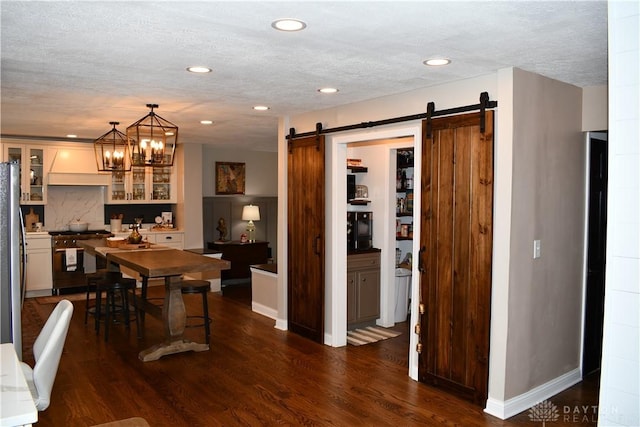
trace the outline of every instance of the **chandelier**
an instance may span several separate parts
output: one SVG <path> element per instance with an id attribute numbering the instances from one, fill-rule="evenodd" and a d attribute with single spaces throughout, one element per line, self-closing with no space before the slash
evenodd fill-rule
<path id="1" fill-rule="evenodd" d="M 111 130 L 98 138 L 94 142 L 94 147 L 96 158 L 98 171 L 107 172 L 115 172 L 119 173 L 126 172 L 131 170 L 131 166 L 129 158 L 129 150 L 126 136 L 115 128 L 120 122 L 113 121 L 108 123 L 114 127 Z"/>
<path id="2" fill-rule="evenodd" d="M 162 118 L 154 112 L 154 108 L 158 108 L 158 104 L 147 104 L 146 106 L 151 109 L 150 113 L 129 126 L 126 131 L 127 141 L 131 158 L 131 164 L 134 166 L 145 166 L 158 167 L 173 166 L 174 158 L 178 135 L 178 127 L 172 123 Z"/>

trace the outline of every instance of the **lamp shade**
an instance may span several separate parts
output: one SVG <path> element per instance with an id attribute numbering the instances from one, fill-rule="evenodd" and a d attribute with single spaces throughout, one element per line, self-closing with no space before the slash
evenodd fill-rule
<path id="1" fill-rule="evenodd" d="M 98 171 L 121 172 L 132 170 L 129 155 L 127 140 L 126 136 L 115 128 L 120 123 L 113 121 L 108 123 L 114 126 L 110 131 L 101 136 L 94 141 L 94 147 L 96 158 Z"/>
<path id="2" fill-rule="evenodd" d="M 134 166 L 147 166 L 158 167 L 173 166 L 174 156 L 177 143 L 178 133 L 178 127 L 172 123 L 164 119 L 155 113 L 153 109 L 159 106 L 156 104 L 146 104 L 151 110 L 149 114 L 129 126 L 126 131 L 129 150 L 131 157 L 131 164 Z"/>
<path id="3" fill-rule="evenodd" d="M 242 220 L 249 221 L 256 221 L 260 220 L 260 216 L 259 207 L 254 205 L 247 205 L 243 207 L 242 216 Z"/>

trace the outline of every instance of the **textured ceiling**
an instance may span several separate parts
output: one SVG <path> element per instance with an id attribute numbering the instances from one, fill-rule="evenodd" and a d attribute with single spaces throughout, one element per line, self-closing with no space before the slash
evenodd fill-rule
<path id="1" fill-rule="evenodd" d="M 217 2 L 79 1 L 32 2 L 2 1 L 0 5 L 1 23 L 1 134 L 10 135 L 63 136 L 72 132 L 82 138 L 96 138 L 110 129 L 109 121 L 117 120 L 121 131 L 148 112 L 147 102 L 161 105 L 155 112 L 179 126 L 181 141 L 211 144 L 221 147 L 271 151 L 277 150 L 277 117 L 331 107 L 491 73 L 502 68 L 514 66 L 581 87 L 607 84 L 607 5 L 605 1 L 383 2 Z M 287 34 L 271 29 L 272 20 L 291 16 L 307 22 L 307 30 Z M 442 68 L 425 67 L 421 62 L 431 56 L 451 57 L 453 64 Z M 184 71 L 191 64 L 213 67 L 213 73 L 197 75 Z M 322 95 L 316 91 L 325 85 L 340 88 L 338 95 Z M 272 107 L 264 113 L 251 110 L 257 103 Z M 198 123 L 205 118 L 216 122 L 207 127 Z"/>

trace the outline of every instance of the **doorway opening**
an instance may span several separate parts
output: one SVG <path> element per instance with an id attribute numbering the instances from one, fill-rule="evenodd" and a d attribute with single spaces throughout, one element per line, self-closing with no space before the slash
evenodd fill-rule
<path id="1" fill-rule="evenodd" d="M 376 326 L 390 328 L 395 326 L 394 315 L 396 287 L 395 267 L 396 263 L 396 204 L 397 150 L 409 147 L 419 150 L 421 138 L 421 123 L 404 124 L 348 135 L 337 135 L 328 136 L 327 148 L 332 172 L 329 176 L 332 191 L 328 192 L 329 207 L 327 234 L 333 243 L 327 246 L 327 260 L 332 264 L 331 273 L 327 278 L 327 331 L 325 343 L 336 347 L 347 345 L 347 293 L 345 282 L 347 275 L 347 237 L 345 231 L 347 224 L 346 212 L 351 208 L 347 201 L 347 159 L 359 159 L 368 170 L 366 174 L 358 177 L 358 185 L 366 185 L 370 202 L 364 207 L 357 207 L 352 210 L 364 210 L 373 212 L 373 246 L 380 249 L 380 313 L 375 322 Z M 411 378 L 417 379 L 417 354 L 409 350 L 415 347 L 415 335 L 410 329 L 410 315 L 400 328 L 406 342 L 403 346 L 403 352 L 407 356 L 408 373 Z M 417 175 L 413 182 L 420 182 Z M 416 309 L 412 307 L 409 311 L 415 313 Z M 419 207 L 419 200 L 413 202 Z M 420 229 L 414 229 L 417 236 Z M 417 300 L 412 297 L 412 304 Z M 412 286 L 412 291 L 418 287 Z"/>
<path id="2" fill-rule="evenodd" d="M 588 145 L 588 173 L 586 237 L 587 244 L 586 253 L 586 272 L 584 306 L 582 372 L 583 378 L 590 376 L 600 376 L 602 348 L 605 282 L 607 206 L 608 168 L 608 132 L 589 132 L 586 137 Z"/>

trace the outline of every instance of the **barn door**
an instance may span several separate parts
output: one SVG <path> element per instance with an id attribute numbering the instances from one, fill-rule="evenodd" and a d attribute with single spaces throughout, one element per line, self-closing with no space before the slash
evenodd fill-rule
<path id="1" fill-rule="evenodd" d="M 323 342 L 324 328 L 324 244 L 325 215 L 324 211 L 325 189 L 325 143 L 323 134 L 311 137 L 292 139 L 289 143 L 288 170 L 288 327 L 291 331 L 321 343 Z"/>
<path id="2" fill-rule="evenodd" d="M 487 111 L 485 118 L 486 127 L 483 134 L 480 130 L 480 113 L 433 119 L 431 126 L 431 138 L 426 137 L 426 121 L 423 125 L 422 184 L 420 273 L 422 311 L 420 335 L 422 350 L 419 360 L 419 375 L 420 381 L 446 389 L 478 404 L 484 404 L 487 396 L 490 312 L 492 236 L 493 158 L 493 111 Z"/>

